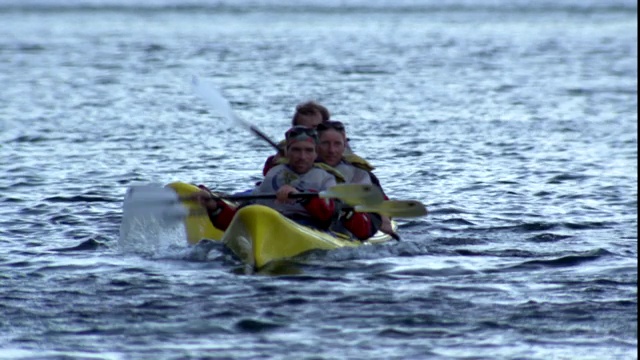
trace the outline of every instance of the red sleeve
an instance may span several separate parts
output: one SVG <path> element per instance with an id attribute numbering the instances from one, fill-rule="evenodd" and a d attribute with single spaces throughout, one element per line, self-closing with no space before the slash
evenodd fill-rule
<path id="1" fill-rule="evenodd" d="M 222 200 L 217 202 L 219 208 L 213 212 L 209 212 L 209 218 L 213 225 L 217 228 L 223 231 L 226 231 L 237 211 L 237 209 L 230 206 Z M 222 210 L 218 213 L 217 210 Z"/>
<path id="2" fill-rule="evenodd" d="M 318 197 L 314 197 L 307 202 L 302 204 L 312 217 L 322 222 L 326 222 L 330 221 L 333 215 L 335 207 L 335 202 L 331 199 L 326 199 Z"/>
<path id="3" fill-rule="evenodd" d="M 369 213 L 362 213 L 354 212 L 349 218 L 343 221 L 344 227 L 360 240 L 365 240 L 373 236 L 377 231 L 376 227 Z"/>
<path id="4" fill-rule="evenodd" d="M 270 169 L 276 166 L 276 165 L 274 162 L 275 155 L 271 155 L 273 156 L 268 157 L 263 167 L 263 176 L 267 176 L 266 175 Z"/>

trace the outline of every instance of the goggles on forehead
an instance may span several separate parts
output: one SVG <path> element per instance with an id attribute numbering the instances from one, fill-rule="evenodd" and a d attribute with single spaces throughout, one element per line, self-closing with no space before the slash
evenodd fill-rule
<path id="1" fill-rule="evenodd" d="M 334 129 L 340 132 L 344 132 L 345 131 L 345 127 L 343 123 L 339 121 L 326 121 L 321 123 L 317 126 L 317 130 L 320 131 L 324 131 L 330 129 Z"/>
<path id="2" fill-rule="evenodd" d="M 309 128 L 302 126 L 295 126 L 288 130 L 285 134 L 287 145 L 294 142 L 299 141 L 307 141 L 309 140 L 314 143 L 317 143 L 318 139 L 318 135 L 316 129 Z"/>

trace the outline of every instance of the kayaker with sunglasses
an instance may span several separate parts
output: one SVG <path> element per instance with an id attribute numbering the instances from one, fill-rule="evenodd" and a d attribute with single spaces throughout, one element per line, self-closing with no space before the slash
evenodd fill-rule
<path id="1" fill-rule="evenodd" d="M 341 212 L 341 216 L 337 216 L 339 209 L 334 200 L 316 197 L 293 200 L 289 198 L 289 194 L 304 192 L 318 192 L 326 190 L 336 185 L 335 176 L 316 166 L 318 138 L 316 130 L 303 126 L 294 126 L 285 133 L 287 164 L 276 165 L 267 174 L 262 182 L 251 193 L 255 195 L 276 193 L 277 200 L 258 200 L 256 203 L 271 207 L 288 217 L 302 224 L 328 230 L 337 222 L 343 228 L 347 230 L 355 237 L 361 240 L 366 240 L 377 232 L 381 222 L 380 216 L 376 214 L 349 212 Z M 214 195 L 210 191 L 203 190 L 192 197 L 206 208 L 211 221 L 216 228 L 226 231 L 237 210 Z"/>
<path id="2" fill-rule="evenodd" d="M 345 183 L 368 184 L 372 184 L 371 176 L 367 171 L 357 167 L 345 160 L 344 155 L 347 148 L 347 140 L 345 127 L 343 123 L 339 121 L 327 121 L 319 124 L 316 128 L 319 137 L 318 150 L 318 157 L 316 161 L 324 163 L 339 171 L 343 175 Z"/>
<path id="3" fill-rule="evenodd" d="M 291 127 L 302 126 L 315 129 L 317 125 L 330 119 L 330 114 L 327 108 L 317 102 L 311 101 L 297 104 L 292 120 Z M 265 162 L 263 169 L 263 175 L 266 175 L 270 169 L 284 162 L 285 141 L 283 141 L 278 144 L 280 148 L 279 152 L 269 157 Z"/>
<path id="4" fill-rule="evenodd" d="M 372 173 L 353 164 L 345 158 L 345 152 L 347 148 L 347 139 L 345 125 L 339 121 L 325 121 L 317 126 L 319 139 L 318 146 L 318 159 L 315 161 L 324 163 L 336 170 L 343 176 L 345 183 L 365 184 L 373 184 L 377 186 L 382 190 L 379 180 Z M 381 230 L 389 235 L 393 233 L 390 219 L 386 217 L 382 217 L 382 221 Z M 384 196 L 388 201 L 388 196 Z"/>

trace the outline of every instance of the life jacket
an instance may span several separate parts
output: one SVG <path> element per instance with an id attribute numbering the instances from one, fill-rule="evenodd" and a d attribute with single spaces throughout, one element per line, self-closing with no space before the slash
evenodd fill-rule
<path id="1" fill-rule="evenodd" d="M 375 169 L 375 167 L 368 162 L 368 161 L 353 153 L 347 154 L 346 153 L 342 156 L 344 160 L 359 168 L 369 172 Z"/>
<path id="2" fill-rule="evenodd" d="M 344 175 L 338 170 L 331 166 L 325 163 L 319 162 L 315 162 L 313 167 L 316 167 L 326 171 L 335 177 L 337 183 L 345 183 L 346 179 Z"/>
<path id="3" fill-rule="evenodd" d="M 321 169 L 326 171 L 335 177 L 337 183 L 345 183 L 346 181 L 346 177 L 338 170 L 325 163 L 319 162 L 315 162 L 314 167 Z M 276 162 L 278 165 L 283 164 L 288 164 L 288 159 L 284 157 L 280 157 Z"/>
<path id="4" fill-rule="evenodd" d="M 348 162 L 359 168 L 367 171 L 371 171 L 376 168 L 368 162 L 368 161 L 354 153 L 348 143 L 346 144 L 345 150 L 343 154 L 343 159 Z M 286 142 L 287 141 L 283 140 L 278 143 L 278 147 L 284 154 L 284 150 L 286 147 Z M 277 163 L 280 164 L 287 163 L 283 156 Z"/>

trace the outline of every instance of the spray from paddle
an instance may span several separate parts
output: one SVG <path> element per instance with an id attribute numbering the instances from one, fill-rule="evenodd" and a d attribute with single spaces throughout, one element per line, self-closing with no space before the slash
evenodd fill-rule
<path id="1" fill-rule="evenodd" d="M 186 235 L 183 223 L 183 219 L 189 212 L 179 201 L 168 206 L 149 206 L 140 199 L 157 198 L 157 192 L 149 192 L 148 188 L 161 188 L 160 185 L 136 185 L 129 187 L 125 196 L 118 244 L 119 250 L 123 253 L 137 254 L 149 257 L 165 257 L 176 252 L 176 249 L 183 249 Z M 163 193 L 162 195 L 168 198 L 170 194 Z"/>

